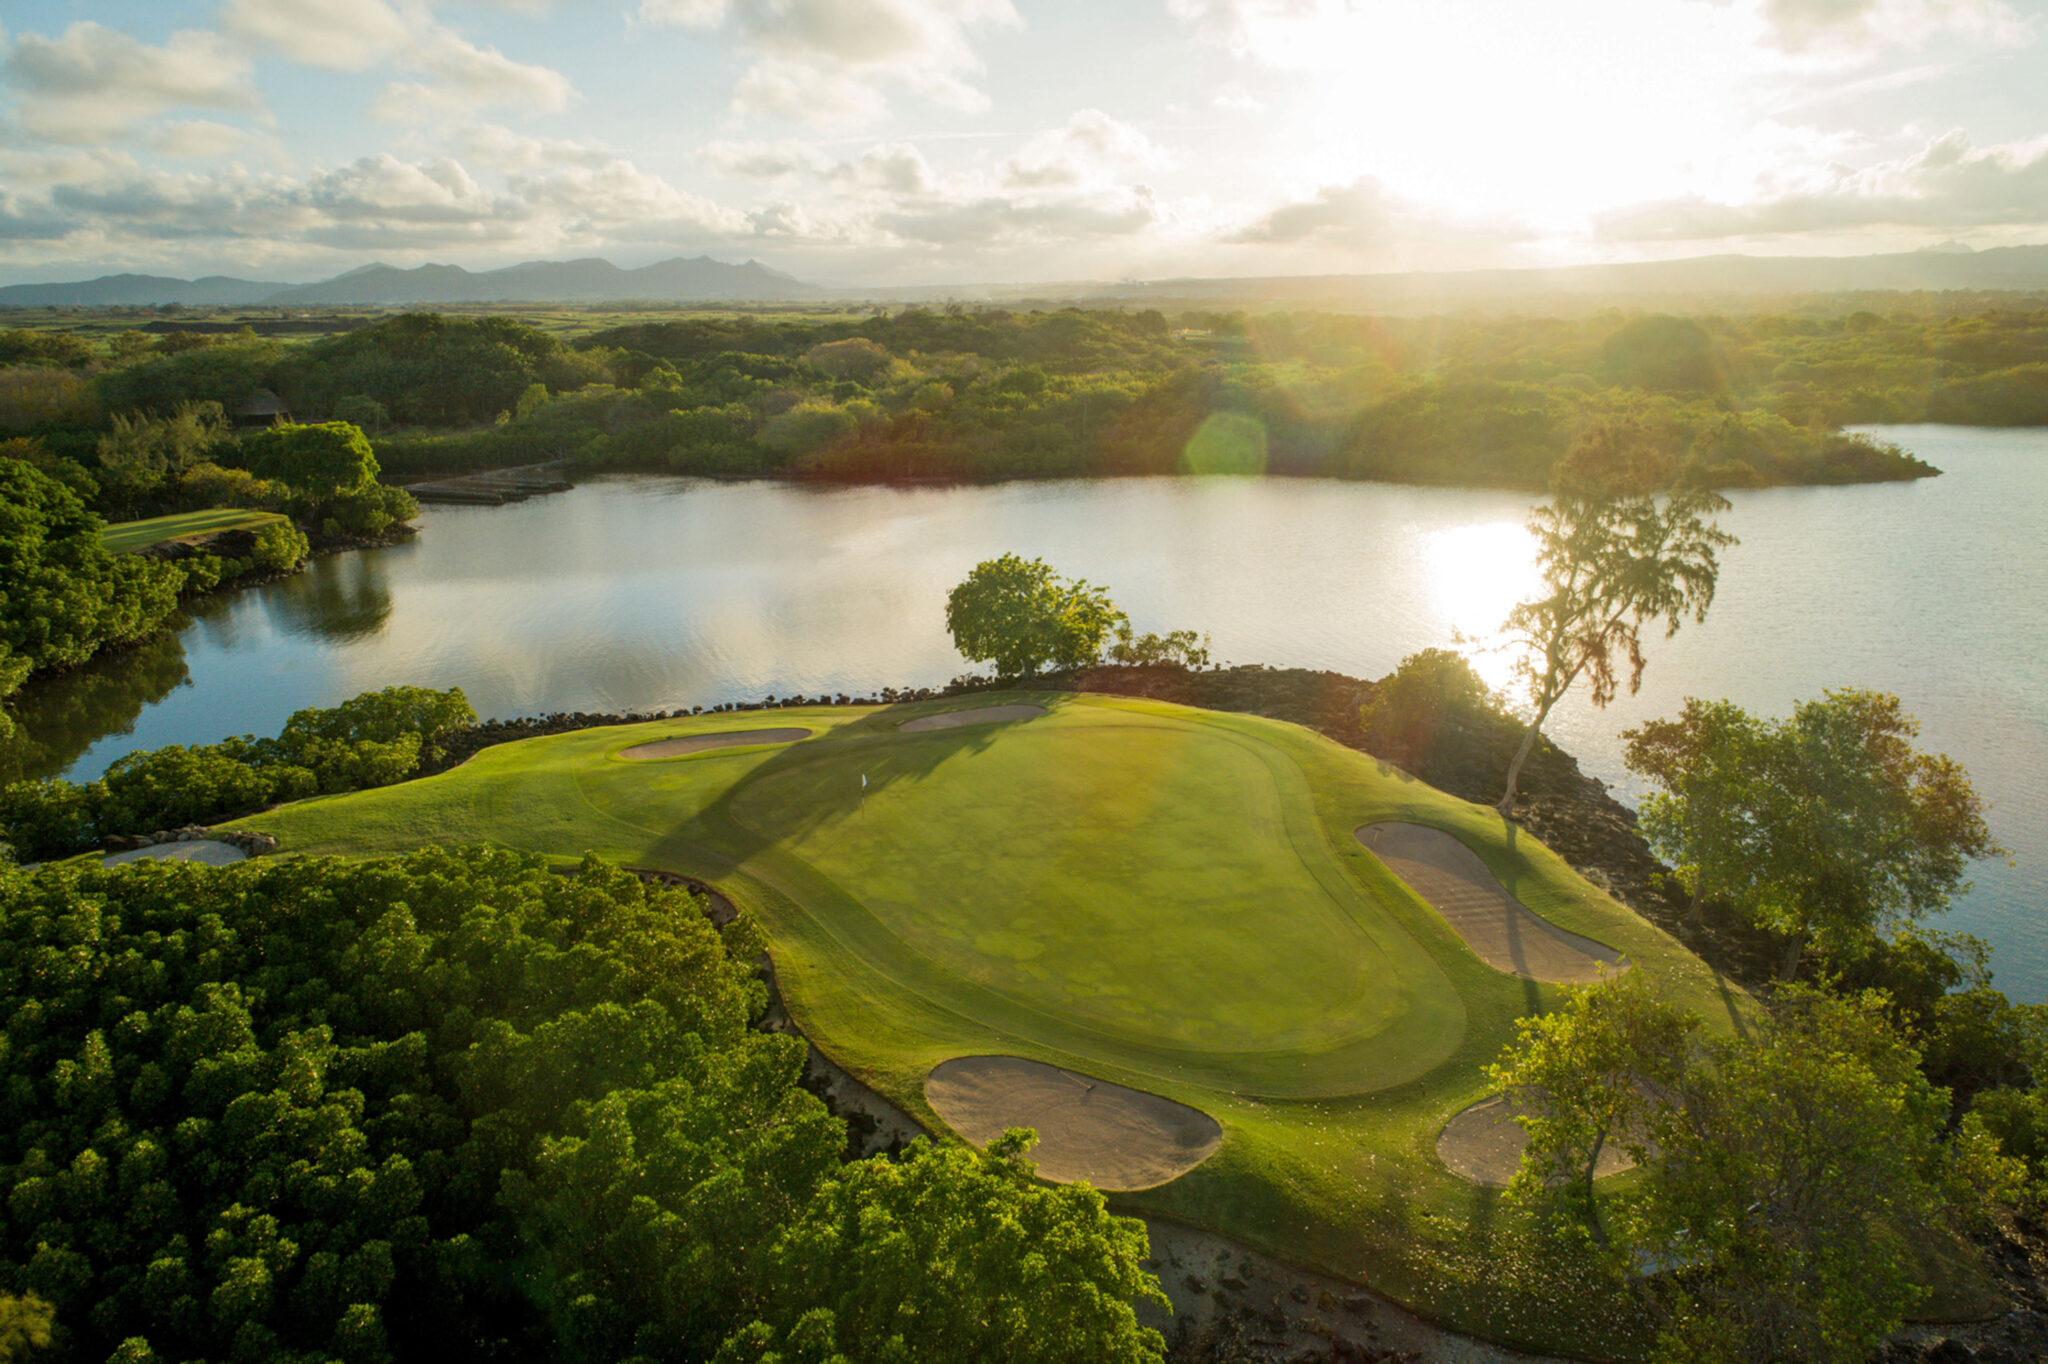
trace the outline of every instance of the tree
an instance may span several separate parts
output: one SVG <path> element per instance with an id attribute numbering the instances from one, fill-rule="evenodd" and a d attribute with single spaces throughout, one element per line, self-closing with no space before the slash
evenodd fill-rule
<path id="1" fill-rule="evenodd" d="M 1665 1318 L 1658 1357 L 1671 1361 L 1862 1361 L 1927 1293 L 1918 1272 L 1919 1252 L 1928 1242 L 1983 1222 L 1993 1204 L 2017 1187 L 2018 1164 L 1999 1155 L 1978 1118 L 1970 1116 L 1944 1141 L 1950 1102 L 1921 1072 L 1918 1055 L 1889 1022 L 1887 997 L 1877 991 L 1845 999 L 1795 986 L 1782 992 L 1754 1037 L 1710 1042 L 1656 1122 L 1640 1197 L 1629 1206 L 1628 1235 L 1637 1263 L 1654 1268 L 1651 1291 Z"/>
<path id="2" fill-rule="evenodd" d="M 359 427 L 347 422 L 336 421 L 317 424 L 285 424 L 263 430 L 243 442 L 243 455 L 248 468 L 258 476 L 282 482 L 318 500 L 365 488 L 376 480 L 379 468 L 370 444 Z"/>
<path id="3" fill-rule="evenodd" d="M 1513 609 L 1503 628 L 1528 646 L 1516 663 L 1535 713 L 1508 771 L 1499 809 L 1504 817 L 1512 812 L 1520 770 L 1551 710 L 1581 677 L 1590 677 L 1594 705 L 1603 706 L 1616 694 L 1624 665 L 1630 693 L 1638 689 L 1646 661 L 1640 644 L 1641 627 L 1662 620 L 1669 638 L 1687 616 L 1700 622 L 1711 604 L 1718 574 L 1718 551 L 1737 542 L 1706 518 L 1730 506 L 1718 493 L 1696 489 L 1657 493 L 1659 473 L 1640 426 L 1609 421 L 1587 429 L 1558 467 L 1551 505 L 1534 510 L 1530 519 L 1546 593 Z"/>
<path id="4" fill-rule="evenodd" d="M 1403 658 L 1395 671 L 1375 685 L 1371 698 L 1361 710 L 1360 721 L 1371 751 L 1409 766 L 1422 762 L 1434 748 L 1439 729 L 1501 728 L 1512 721 L 1499 696 L 1486 684 L 1467 659 L 1453 650 L 1429 648 Z"/>
<path id="5" fill-rule="evenodd" d="M 1101 1194 L 1086 1186 L 1036 1186 L 1025 1153 L 1034 1136 L 1014 1129 L 981 1154 L 960 1146 L 915 1142 L 903 1161 L 858 1161 L 824 1184 L 806 1214 L 787 1230 L 771 1256 L 764 1314 L 725 1343 L 717 1364 L 858 1364 L 946 1364 L 962 1360 L 1012 1360 L 1048 1364 L 1156 1364 L 1164 1358 L 1164 1338 L 1136 1321 L 1135 1301 L 1167 1302 L 1144 1263 L 1149 1247 L 1142 1223 L 1109 1214 Z"/>
<path id="6" fill-rule="evenodd" d="M 1662 788 L 1644 803 L 1642 826 L 1653 847 L 1676 863 L 1681 881 L 1696 892 L 1724 898 L 1755 922 L 1786 938 L 1781 974 L 1790 977 L 1809 948 L 1817 946 L 1836 964 L 1860 961 L 1882 937 L 1945 907 L 1963 889 L 1968 861 L 1997 854 L 1977 795 L 1959 763 L 1912 747 L 1919 728 L 1894 695 L 1844 688 L 1796 705 L 1789 721 L 1759 721 L 1731 704 L 1689 701 L 1679 720 L 1654 722 L 1627 733 L 1627 762 Z"/>
<path id="7" fill-rule="evenodd" d="M 1041 559 L 1026 560 L 1013 553 L 980 563 L 948 596 L 946 620 L 956 646 L 969 661 L 992 662 L 1002 677 L 1032 676 L 1044 668 L 1071 669 L 1095 662 L 1115 628 L 1128 621 L 1109 599 L 1106 588 L 1093 587 L 1084 580 L 1064 581 Z"/>
<path id="8" fill-rule="evenodd" d="M 1566 1226 L 1587 1230 L 1595 1246 L 1605 1251 L 1610 1239 L 1601 1217 L 1594 1182 L 1601 1156 L 1613 1144 L 1639 1163 L 1646 1159 L 1651 1115 L 1683 1078 L 1690 1039 L 1700 1026 L 1697 1018 L 1656 998 L 1636 972 L 1599 985 L 1568 989 L 1561 1008 L 1519 1021 L 1516 1039 L 1487 1074 L 1520 1110 L 1517 1119 L 1530 1136 L 1521 1167 L 1509 1187 L 1509 1200 L 1532 1209 L 1563 1201 Z"/>

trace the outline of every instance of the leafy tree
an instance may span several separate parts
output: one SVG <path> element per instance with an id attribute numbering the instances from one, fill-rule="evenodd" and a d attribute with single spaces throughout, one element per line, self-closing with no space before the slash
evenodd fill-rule
<path id="1" fill-rule="evenodd" d="M 1060 578 L 1042 559 L 1025 560 L 1013 553 L 980 563 L 948 596 L 946 619 L 956 647 L 969 661 L 993 663 L 1000 677 L 1031 676 L 1046 668 L 1071 669 L 1095 662 L 1111 633 L 1127 620 L 1109 599 L 1106 589 Z"/>
<path id="2" fill-rule="evenodd" d="M 1420 762 L 1433 750 L 1440 729 L 1495 729 L 1512 721 L 1500 697 L 1487 685 L 1465 657 L 1453 650 L 1429 648 L 1403 658 L 1394 672 L 1377 684 L 1360 717 L 1371 750 L 1410 765 Z"/>
<path id="3" fill-rule="evenodd" d="M 18 1295 L 0 1293 L 0 1364 L 12 1364 L 27 1357 L 30 1351 L 45 1349 L 51 1345 L 54 1314 L 50 1304 L 32 1294 Z"/>
<path id="4" fill-rule="evenodd" d="M 314 424 L 289 424 L 270 427 L 243 441 L 243 457 L 247 467 L 258 476 L 279 481 L 321 500 L 364 488 L 375 482 L 379 467 L 369 442 L 359 428 L 345 421 Z"/>
<path id="5" fill-rule="evenodd" d="M 1116 625 L 1116 636 L 1108 651 L 1109 660 L 1120 665 L 1143 666 L 1170 664 L 1192 669 L 1206 667 L 1210 661 L 1207 636 L 1188 630 L 1173 631 L 1163 636 L 1153 633 L 1135 637 L 1127 621 Z"/>
<path id="6" fill-rule="evenodd" d="M 1596 986 L 1568 989 L 1559 1009 L 1519 1020 L 1516 1039 L 1487 1073 L 1521 1111 L 1517 1119 L 1530 1136 L 1523 1161 L 1507 1193 L 1512 1202 L 1535 1209 L 1561 1203 L 1565 1227 L 1589 1233 L 1597 1249 L 1610 1245 L 1594 1184 L 1601 1157 L 1612 1145 L 1638 1163 L 1648 1158 L 1652 1119 L 1683 1079 L 1699 1019 L 1658 999 L 1635 971 Z"/>
<path id="7" fill-rule="evenodd" d="M 69 489 L 21 459 L 0 459 L 0 579 L 7 587 L 0 599 L 0 647 L 38 670 L 76 666 L 106 647 L 132 642 L 156 630 L 175 607 L 185 576 L 173 563 L 110 554 L 99 542 L 101 523 Z"/>
<path id="8" fill-rule="evenodd" d="M 1729 704 L 1689 701 L 1679 720 L 1655 722 L 1628 733 L 1627 761 L 1662 788 L 1644 803 L 1643 828 L 1653 847 L 1673 859 L 1687 887 L 1725 899 L 1787 941 L 1780 973 L 1790 977 L 1809 948 L 1818 946 L 1834 963 L 1854 963 L 1899 927 L 1941 910 L 1963 889 L 1968 861 L 1996 854 L 1979 799 L 1960 764 L 1913 748 L 1918 726 L 1892 695 L 1845 688 L 1797 705 L 1789 721 L 1759 721 Z"/>
<path id="9" fill-rule="evenodd" d="M 1917 1054 L 1889 1022 L 1881 993 L 1843 999 L 1796 987 L 1784 991 L 1755 1038 L 1711 1042 L 1655 1126 L 1654 1157 L 1646 1162 L 1641 1197 L 1631 1205 L 1629 1234 L 1639 1261 L 1659 1268 L 1653 1290 L 1666 1315 L 1659 1357 L 1673 1361 L 1862 1361 L 1927 1293 L 1916 1267 L 1921 1246 L 1982 1222 L 1995 1201 L 2010 1194 L 2019 1174 L 1972 1115 L 1945 1141 L 1949 1098 L 1923 1076 Z"/>
<path id="10" fill-rule="evenodd" d="M 769 1258 L 767 1312 L 725 1342 L 717 1364 L 865 1364 L 948 1364 L 956 1360 L 1108 1361 L 1164 1361 L 1164 1338 L 1136 1321 L 1134 1301 L 1167 1302 L 1143 1264 L 1149 1249 L 1142 1223 L 1109 1214 L 1101 1194 L 1086 1186 L 1038 1187 L 1025 1153 L 1034 1135 L 1013 1129 L 981 1155 L 957 1145 L 914 1143 L 902 1161 L 858 1161 L 824 1184 L 803 1216 L 786 1229 Z"/>
<path id="11" fill-rule="evenodd" d="M 1639 645 L 1642 626 L 1661 620 L 1671 636 L 1687 616 L 1702 621 L 1712 600 L 1718 572 L 1718 551 L 1736 541 L 1706 518 L 1730 505 L 1715 493 L 1697 490 L 1656 493 L 1659 474 L 1639 427 L 1603 424 L 1584 433 L 1560 468 L 1551 505 L 1537 509 L 1530 518 L 1545 594 L 1515 607 L 1503 627 L 1527 646 L 1517 665 L 1535 713 L 1509 767 L 1499 808 L 1504 817 L 1513 811 L 1518 776 L 1551 710 L 1582 677 L 1589 678 L 1593 703 L 1604 706 L 1616 693 L 1624 670 L 1631 693 L 1638 688 L 1646 660 Z"/>

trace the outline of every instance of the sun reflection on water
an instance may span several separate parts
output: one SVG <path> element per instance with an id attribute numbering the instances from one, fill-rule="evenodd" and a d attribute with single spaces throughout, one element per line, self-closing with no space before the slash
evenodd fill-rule
<path id="1" fill-rule="evenodd" d="M 1431 596 L 1442 616 L 1461 639 L 1460 649 L 1490 686 L 1504 690 L 1512 680 L 1514 656 L 1499 630 L 1513 605 L 1534 595 L 1541 582 L 1529 533 L 1520 522 L 1504 521 L 1437 530 L 1429 535 L 1426 549 Z"/>

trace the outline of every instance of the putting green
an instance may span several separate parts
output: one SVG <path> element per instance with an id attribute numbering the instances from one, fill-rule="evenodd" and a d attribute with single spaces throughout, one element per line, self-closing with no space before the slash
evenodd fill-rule
<path id="1" fill-rule="evenodd" d="M 1562 1295 L 1554 1318 L 1489 1280 L 1485 1262 L 1491 1194 L 1448 1171 L 1434 1148 L 1447 1119 L 1485 1094 L 1484 1067 L 1556 987 L 1491 967 L 1353 834 L 1362 824 L 1395 820 L 1452 833 L 1533 916 L 1623 955 L 1668 997 L 1725 1021 L 1741 1004 L 1701 963 L 1496 816 L 1290 724 L 1121 698 L 1010 693 L 970 701 L 876 708 L 790 708 L 775 721 L 811 735 L 778 745 L 758 714 L 724 714 L 540 738 L 488 749 L 447 774 L 382 790 L 306 801 L 243 823 L 277 834 L 288 851 L 367 855 L 436 842 L 495 842 L 567 860 L 590 850 L 632 865 L 666 867 L 716 883 L 766 928 L 789 1009 L 822 1049 L 937 1131 L 946 1129 L 924 1094 L 933 1067 L 961 1056 L 1015 1056 L 1186 1104 L 1221 1124 L 1221 1148 L 1185 1175 L 1125 1200 L 1350 1275 L 1462 1327 L 1551 1350 L 1604 1327 Z M 1004 707 L 1004 722 L 908 727 L 908 721 L 985 706 Z M 667 761 L 632 761 L 626 750 L 679 739 L 697 750 Z"/>

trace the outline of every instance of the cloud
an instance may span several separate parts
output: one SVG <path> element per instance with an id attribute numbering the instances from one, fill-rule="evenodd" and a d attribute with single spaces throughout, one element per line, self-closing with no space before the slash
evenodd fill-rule
<path id="1" fill-rule="evenodd" d="M 1785 52 L 1800 54 L 1820 52 L 1852 53 L 1887 47 L 1914 47 L 1945 31 L 2002 44 L 2025 41 L 2030 27 L 2006 0 L 1758 0 L 1757 9 L 1767 42 Z"/>
<path id="2" fill-rule="evenodd" d="M 1366 175 L 1346 184 L 1323 186 L 1307 197 L 1278 205 L 1218 239 L 1227 244 L 1325 249 L 1353 257 L 1361 253 L 1400 258 L 1404 263 L 1418 259 L 1443 260 L 1476 250 L 1484 251 L 1534 239 L 1536 232 L 1515 220 L 1455 216 L 1388 192 L 1378 180 Z"/>
<path id="3" fill-rule="evenodd" d="M 413 40 L 422 25 L 419 17 L 403 15 L 383 0 L 227 0 L 220 12 L 220 22 L 225 33 L 275 50 L 299 63 L 328 70 L 361 71 L 378 64 Z"/>
<path id="4" fill-rule="evenodd" d="M 1162 166 L 1169 159 L 1143 132 L 1096 109 L 1084 109 L 1072 115 L 1065 126 L 1032 135 L 1005 165 L 1002 173 L 1009 184 L 1024 187 L 1071 185 L 1103 180 L 1123 173 Z"/>
<path id="5" fill-rule="evenodd" d="M 1915 227 L 1956 233 L 1989 226 L 2048 226 L 2048 137 L 1982 148 L 1973 146 L 1965 131 L 1955 130 L 1930 141 L 1910 155 L 1858 169 L 1829 165 L 1790 183 L 1766 183 L 1749 203 L 1718 202 L 1694 197 L 1638 205 L 1601 215 L 1594 221 L 1596 235 L 1612 241 L 1705 241 L 1739 237 L 1767 237 L 1883 226 Z"/>
<path id="6" fill-rule="evenodd" d="M 715 140 L 705 144 L 698 153 L 707 166 L 721 174 L 738 178 L 776 180 L 805 175 L 822 175 L 832 167 L 832 159 L 809 143 L 785 139 L 774 141 L 737 141 Z"/>
<path id="7" fill-rule="evenodd" d="M 920 196 L 932 194 L 938 187 L 937 177 L 921 152 L 914 146 L 903 143 L 875 145 L 860 153 L 854 160 L 835 168 L 829 176 L 841 183 L 901 196 Z"/>
<path id="8" fill-rule="evenodd" d="M 370 107 L 370 116 L 386 123 L 430 124 L 489 106 L 511 106 L 559 112 L 577 93 L 567 77 L 547 66 L 515 61 L 495 48 L 476 45 L 434 19 L 423 5 L 394 6 L 385 0 L 227 0 L 220 14 L 224 31 L 241 41 L 276 51 L 304 65 L 355 73 L 388 64 L 422 79 L 390 82 Z"/>
<path id="9" fill-rule="evenodd" d="M 0 67 L 0 75 L 18 96 L 18 117 L 24 129 L 35 137 L 58 143 L 88 145 L 124 136 L 152 116 L 177 108 L 200 108 L 259 115 L 264 106 L 251 78 L 251 65 L 213 33 L 190 30 L 175 32 L 162 47 L 148 46 L 128 35 L 88 20 L 73 24 L 57 39 L 26 33 L 17 38 Z"/>
<path id="10" fill-rule="evenodd" d="M 649 24 L 704 30 L 731 29 L 753 61 L 736 83 L 731 109 L 746 117 L 786 119 L 828 128 L 873 123 L 887 114 L 889 89 L 901 89 L 951 109 L 972 113 L 988 107 L 988 97 L 966 79 L 982 67 L 969 36 L 975 28 L 1015 26 L 1021 21 L 1009 0 L 642 0 L 637 16 Z"/>
<path id="11" fill-rule="evenodd" d="M 169 123 L 151 131 L 147 140 L 149 149 L 163 155 L 187 159 L 213 159 L 246 149 L 259 140 L 256 135 L 246 130 L 210 120 L 182 120 Z"/>
<path id="12" fill-rule="evenodd" d="M 494 123 L 469 124 L 454 134 L 453 142 L 470 163 L 492 170 L 507 172 L 532 171 L 564 166 L 597 167 L 618 159 L 617 153 L 595 140 L 545 137 L 522 134 Z"/>
<path id="13" fill-rule="evenodd" d="M 1022 200 L 994 195 L 963 202 L 948 203 L 925 210 L 882 214 L 879 224 L 898 237 L 939 246 L 974 246 L 1027 244 L 1066 245 L 1090 238 L 1131 236 L 1160 223 L 1162 213 L 1150 188 L 1139 186 L 1129 191 L 1098 197 L 1068 197 L 1045 200 Z"/>

